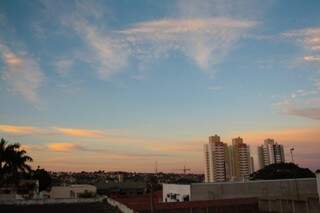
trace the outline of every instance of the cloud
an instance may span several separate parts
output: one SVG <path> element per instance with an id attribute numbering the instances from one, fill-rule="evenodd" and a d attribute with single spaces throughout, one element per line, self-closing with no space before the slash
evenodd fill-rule
<path id="1" fill-rule="evenodd" d="M 128 56 L 130 53 L 127 48 L 125 43 L 120 40 L 109 35 L 107 31 L 102 30 L 94 25 L 89 23 L 86 19 L 81 18 L 74 20 L 66 21 L 67 25 L 72 27 L 76 33 L 82 40 L 85 44 L 89 50 L 88 53 L 83 56 L 79 59 L 85 62 L 89 62 L 91 66 L 95 69 L 101 78 L 107 78 L 112 75 L 121 71 L 127 66 Z"/>
<path id="2" fill-rule="evenodd" d="M 98 138 L 105 137 L 106 135 L 106 133 L 102 131 L 98 130 L 84 129 L 66 128 L 56 127 L 53 129 L 59 134 L 65 135 L 66 136 L 81 137 Z"/>
<path id="3" fill-rule="evenodd" d="M 320 119 L 320 100 L 319 96 L 320 90 L 319 73 L 315 72 L 313 79 L 313 89 L 303 89 L 292 92 L 290 96 L 281 101 L 275 105 L 280 111 L 280 112 L 284 114 L 302 117 L 318 120 Z M 307 28 L 295 30 L 287 31 L 289 32 L 282 33 L 282 37 L 296 43 L 303 48 L 303 52 L 300 57 L 299 61 L 303 60 L 304 64 L 313 64 L 317 71 L 320 67 L 320 27 L 314 27 L 312 28 Z"/>
<path id="4" fill-rule="evenodd" d="M 65 74 L 71 70 L 74 63 L 74 59 L 72 58 L 61 58 L 56 61 L 54 65 L 56 70 L 58 74 L 62 75 Z"/>
<path id="5" fill-rule="evenodd" d="M 315 79 L 314 82 L 314 89 L 305 90 L 301 89 L 291 93 L 291 95 L 287 97 L 283 100 L 273 105 L 279 110 L 279 112 L 283 114 L 301 117 L 317 120 L 320 120 L 320 100 L 319 96 L 320 92 L 320 88 L 319 79 Z"/>
<path id="6" fill-rule="evenodd" d="M 194 18 L 166 19 L 150 21 L 138 23 L 126 29 L 118 31 L 119 34 L 125 36 L 127 41 L 133 49 L 133 52 L 142 59 L 149 58 L 158 58 L 169 53 L 169 51 L 179 51 L 190 58 L 194 60 L 197 65 L 202 69 L 207 70 L 210 66 L 221 62 L 224 57 L 233 49 L 236 42 L 244 36 L 246 31 L 256 25 L 256 21 L 238 20 L 227 17 L 212 17 L 210 18 Z"/>
<path id="7" fill-rule="evenodd" d="M 5 69 L 2 75 L 3 80 L 9 85 L 12 91 L 18 93 L 24 97 L 28 101 L 33 104 L 39 104 L 39 90 L 42 85 L 44 78 L 44 76 L 37 61 L 25 53 L 14 53 L 10 48 L 5 45 L 0 43 L 0 58 L 4 61 Z"/>
<path id="8" fill-rule="evenodd" d="M 83 52 L 82 56 L 77 59 L 90 65 L 93 70 L 98 73 L 99 77 L 105 79 L 122 71 L 127 67 L 129 63 L 136 62 L 139 69 L 149 66 L 151 62 L 160 58 L 176 54 L 177 52 L 189 58 L 201 69 L 207 72 L 211 72 L 213 66 L 222 62 L 225 57 L 233 50 L 242 37 L 246 37 L 248 31 L 257 25 L 257 22 L 251 20 L 232 17 L 232 13 L 203 15 L 203 10 L 199 10 L 188 15 L 184 12 L 190 12 L 190 7 L 185 7 L 184 3 L 178 2 L 172 7 L 175 15 L 168 18 L 150 20 L 134 23 L 131 25 L 114 29 L 107 25 L 111 15 L 107 8 L 106 12 L 102 11 L 103 6 L 97 2 L 92 3 L 88 5 L 85 1 L 77 1 L 74 5 L 74 10 L 68 13 L 64 12 L 61 16 L 61 24 L 69 30 L 71 29 L 76 36 L 82 40 L 85 47 L 78 51 Z M 210 4 L 213 7 L 217 4 L 204 1 L 202 5 Z M 48 8 L 57 7 L 57 6 L 49 4 Z M 69 66 L 62 61 L 62 66 Z M 186 4 L 193 6 L 192 1 Z M 219 5 L 222 6 L 224 3 L 220 1 Z M 241 8 L 247 8 L 247 4 Z"/>
<path id="9" fill-rule="evenodd" d="M 282 112 L 286 114 L 291 115 L 297 116 L 304 117 L 317 120 L 320 120 L 320 107 L 299 107 L 294 105 L 286 104 L 282 106 Z"/>
<path id="10" fill-rule="evenodd" d="M 26 135 L 30 134 L 49 135 L 59 135 L 75 137 L 86 138 L 106 138 L 107 136 L 106 131 L 90 129 L 78 128 L 70 128 L 58 127 L 40 128 L 32 126 L 7 125 L 0 125 L 0 132 L 2 132 L 14 135 L 18 135 L 22 134 Z M 111 129 L 110 132 L 112 132 Z"/>
<path id="11" fill-rule="evenodd" d="M 306 62 L 319 64 L 320 66 L 320 29 L 319 27 L 315 27 L 313 28 L 306 28 L 297 30 L 293 30 L 282 34 L 283 36 L 284 37 L 288 39 L 292 39 L 296 42 L 301 46 L 303 47 L 306 54 L 302 59 Z"/>
<path id="12" fill-rule="evenodd" d="M 48 146 L 49 150 L 57 152 L 69 152 L 79 147 L 78 146 L 78 145 L 71 143 L 52 143 L 48 144 Z"/>
<path id="13" fill-rule="evenodd" d="M 314 96 L 314 94 L 317 95 L 319 91 L 309 91 L 305 93 L 294 93 L 289 97 L 283 101 L 281 101 L 273 105 L 279 110 L 280 113 L 288 115 L 302 117 L 316 120 L 320 120 L 320 99 L 316 96 L 315 98 L 311 98 L 310 95 Z"/>
<path id="14" fill-rule="evenodd" d="M 310 55 L 308 56 L 304 56 L 304 60 L 308 62 L 320 62 L 320 56 L 314 56 Z"/>
<path id="15" fill-rule="evenodd" d="M 0 132 L 2 132 L 6 133 L 19 135 L 24 134 L 22 135 L 28 134 L 32 134 L 39 133 L 41 130 L 38 128 L 30 126 L 24 126 L 6 125 L 0 125 Z"/>

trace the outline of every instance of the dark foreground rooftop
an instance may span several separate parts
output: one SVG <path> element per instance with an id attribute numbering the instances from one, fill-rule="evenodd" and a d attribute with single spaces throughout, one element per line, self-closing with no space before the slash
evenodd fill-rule
<path id="1" fill-rule="evenodd" d="M 0 205 L 0 212 L 3 213 L 114 213 L 119 212 L 116 208 L 109 206 L 105 201 L 104 203 L 100 202 L 98 203 L 83 203 L 61 204 L 56 204 L 34 205 Z"/>

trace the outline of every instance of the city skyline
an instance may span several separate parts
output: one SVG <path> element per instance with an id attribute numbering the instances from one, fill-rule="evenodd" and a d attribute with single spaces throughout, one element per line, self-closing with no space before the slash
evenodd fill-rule
<path id="1" fill-rule="evenodd" d="M 256 147 L 270 137 L 284 146 L 285 158 L 290 161 L 290 148 L 294 147 L 294 161 L 303 167 L 318 169 L 320 157 L 320 26 L 319 1 L 313 0 L 302 1 L 292 0 L 262 2 L 249 0 L 240 3 L 229 0 L 197 1 L 112 1 L 49 1 L 0 1 L 0 136 L 12 142 L 19 142 L 34 157 L 33 165 L 56 171 L 106 170 L 143 171 L 153 172 L 156 161 L 160 171 L 176 172 L 185 166 L 195 173 L 203 172 L 203 146 L 209 135 L 217 134 L 222 136 L 221 140 L 230 144 L 233 138 L 241 137 L 249 146 L 258 166 Z"/>

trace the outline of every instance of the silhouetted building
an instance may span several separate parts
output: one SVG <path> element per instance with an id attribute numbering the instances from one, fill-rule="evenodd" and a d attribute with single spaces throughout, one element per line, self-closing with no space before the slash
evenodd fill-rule
<path id="1" fill-rule="evenodd" d="M 265 139 L 264 142 L 264 144 L 260 146 L 258 146 L 258 157 L 260 169 L 263 168 L 268 165 L 276 163 L 281 163 L 285 162 L 284 150 L 283 145 L 281 145 L 277 143 L 272 139 Z"/>

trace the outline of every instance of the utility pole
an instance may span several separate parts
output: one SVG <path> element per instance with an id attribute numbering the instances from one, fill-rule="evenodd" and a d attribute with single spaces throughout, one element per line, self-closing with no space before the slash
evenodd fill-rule
<path id="1" fill-rule="evenodd" d="M 159 162 L 155 161 L 155 174 L 159 173 L 158 172 L 158 163 Z"/>
<path id="2" fill-rule="evenodd" d="M 291 158 L 291 162 L 294 163 L 293 153 L 294 149 L 293 146 L 290 150 Z"/>

